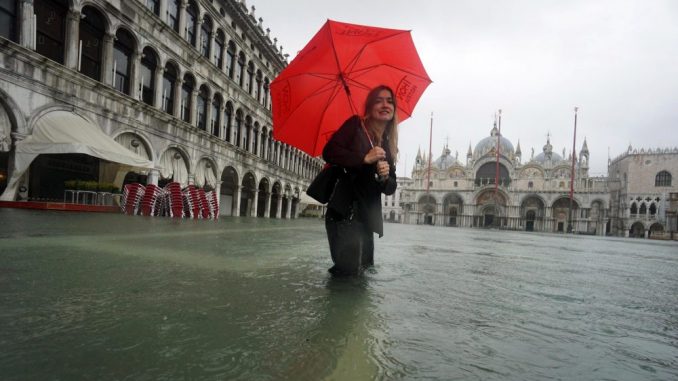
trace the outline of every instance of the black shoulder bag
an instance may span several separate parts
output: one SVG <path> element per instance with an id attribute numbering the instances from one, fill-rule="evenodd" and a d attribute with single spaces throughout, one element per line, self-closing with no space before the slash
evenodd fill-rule
<path id="1" fill-rule="evenodd" d="M 306 191 L 308 195 L 320 203 L 325 204 L 330 200 L 339 177 L 345 170 L 341 167 L 336 165 L 326 165 L 318 174 L 311 183 Z"/>

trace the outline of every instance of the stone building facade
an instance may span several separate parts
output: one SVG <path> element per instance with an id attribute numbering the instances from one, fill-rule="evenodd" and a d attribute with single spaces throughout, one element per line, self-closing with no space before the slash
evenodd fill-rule
<path id="1" fill-rule="evenodd" d="M 620 236 L 654 238 L 669 238 L 675 229 L 675 222 L 670 219 L 675 217 L 675 210 L 672 201 L 678 191 L 678 183 L 675 178 L 678 173 L 678 148 L 666 149 L 634 149 L 630 145 L 627 151 L 610 161 L 608 166 L 609 184 L 611 198 L 610 213 L 612 234 Z"/>
<path id="2" fill-rule="evenodd" d="M 412 173 L 411 185 L 402 187 L 400 195 L 402 210 L 402 222 L 410 224 L 429 224 L 441 226 L 478 227 L 494 227 L 504 229 L 549 232 L 562 232 L 571 230 L 575 233 L 605 235 L 609 228 L 608 210 L 610 197 L 606 178 L 588 176 L 589 151 L 585 140 L 575 160 L 574 183 L 574 195 L 571 205 L 569 196 L 572 160 L 555 152 L 548 138 L 542 152 L 535 156 L 533 151 L 527 160 L 523 163 L 520 144 L 515 148 L 509 140 L 500 134 L 495 124 L 489 136 L 481 140 L 474 149 L 469 145 L 465 164 L 460 161 L 457 153 L 453 156 L 447 146 L 443 150 L 442 154 L 428 165 L 427 158 L 418 153 Z M 499 172 L 497 187 L 494 182 Z M 497 147 L 499 152 L 497 165 Z"/>
<path id="3" fill-rule="evenodd" d="M 64 180 L 80 179 L 114 183 L 118 187 L 133 181 L 163 185 L 170 181 L 216 189 L 220 196 L 222 214 L 268 217 L 293 217 L 298 211 L 299 197 L 312 177 L 321 167 L 321 161 L 273 139 L 269 83 L 286 66 L 286 56 L 255 13 L 255 7 L 247 8 L 243 0 L 11 0 L 0 3 L 0 192 L 3 200 L 58 200 L 63 198 Z M 72 152 L 38 155 L 24 175 L 13 179 L 17 143 L 35 134 L 37 127 L 55 112 L 82 121 L 132 152 L 152 162 L 152 169 L 113 167 L 101 159 L 80 153 L 79 148 L 89 143 L 74 136 Z"/>

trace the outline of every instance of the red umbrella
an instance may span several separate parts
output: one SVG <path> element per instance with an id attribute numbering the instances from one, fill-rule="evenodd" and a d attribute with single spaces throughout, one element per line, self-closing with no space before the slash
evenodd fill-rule
<path id="1" fill-rule="evenodd" d="M 328 20 L 324 25 L 286 68 L 275 78 L 270 87 L 272 97 L 274 138 L 298 148 L 312 156 L 320 155 L 325 144 L 330 137 L 350 115 L 361 114 L 366 96 L 371 89 L 382 84 L 392 88 L 397 99 L 399 122 L 409 117 L 422 94 L 431 81 L 426 72 L 416 50 L 409 31 L 383 28 L 344 23 Z"/>

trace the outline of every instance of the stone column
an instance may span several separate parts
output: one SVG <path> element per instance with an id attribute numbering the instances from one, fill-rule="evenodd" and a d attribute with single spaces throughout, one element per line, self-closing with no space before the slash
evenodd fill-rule
<path id="1" fill-rule="evenodd" d="M 19 15 L 19 21 L 20 29 L 18 32 L 18 40 L 20 45 L 28 49 L 36 50 L 35 40 L 35 36 L 37 32 L 36 27 L 33 22 L 34 9 L 33 0 L 23 0 L 20 2 Z"/>
<path id="2" fill-rule="evenodd" d="M 276 217 L 282 218 L 282 207 L 284 196 L 281 194 L 279 197 L 279 199 L 277 205 L 277 209 L 275 214 L 275 218 Z"/>
<path id="3" fill-rule="evenodd" d="M 168 1 L 166 0 L 164 1 L 160 1 L 159 4 L 159 16 L 164 22 L 168 24 L 168 15 L 167 17 L 168 5 L 167 7 Z"/>
<path id="4" fill-rule="evenodd" d="M 102 77 L 101 82 L 109 86 L 114 87 L 114 83 L 113 78 L 114 78 L 113 67 L 113 44 L 115 36 L 111 34 L 105 34 L 103 38 L 102 55 Z"/>
<path id="5" fill-rule="evenodd" d="M 197 117 L 196 119 L 197 113 L 197 97 L 198 93 L 197 89 L 194 88 L 191 92 L 190 97 L 190 124 L 194 126 L 197 126 Z"/>
<path id="6" fill-rule="evenodd" d="M 202 19 L 198 13 L 196 20 L 195 29 L 195 43 L 194 47 L 199 51 L 199 55 L 202 56 L 202 45 L 201 41 L 202 29 L 202 25 L 204 21 L 204 17 Z M 191 41 L 186 40 L 190 43 L 191 45 Z"/>
<path id="7" fill-rule="evenodd" d="M 181 89 L 183 84 L 183 80 L 181 78 L 177 78 L 174 88 L 171 90 L 174 92 L 174 96 L 173 101 L 174 99 L 173 110 L 173 116 L 177 118 L 181 119 Z"/>
<path id="8" fill-rule="evenodd" d="M 152 184 L 157 186 L 159 181 L 160 173 L 158 169 L 151 169 L 147 177 L 147 185 L 148 185 Z"/>
<path id="9" fill-rule="evenodd" d="M 265 202 L 264 209 L 265 207 L 264 214 L 264 218 L 270 218 L 270 209 L 271 199 L 272 193 L 270 192 L 268 192 L 264 194 L 265 198 Z"/>
<path id="10" fill-rule="evenodd" d="M 212 134 L 211 116 L 212 112 L 212 105 L 213 99 L 207 99 L 206 102 L 206 110 L 205 117 L 206 121 L 205 130 L 207 133 Z M 196 126 L 198 123 L 198 121 L 196 121 Z M 197 110 L 197 106 L 196 104 L 196 108 Z"/>
<path id="11" fill-rule="evenodd" d="M 187 4 L 187 0 L 181 0 L 179 6 L 178 12 L 179 22 L 179 34 L 182 38 L 186 39 L 186 21 L 187 15 L 186 10 Z"/>
<path id="12" fill-rule="evenodd" d="M 153 88 L 154 95 L 154 99 L 153 106 L 158 109 L 163 109 L 163 81 L 164 67 L 157 66 L 154 75 L 154 90 Z"/>
<path id="13" fill-rule="evenodd" d="M 251 215 L 253 217 L 257 217 L 258 205 L 259 190 L 258 189 L 254 191 L 254 195 L 252 208 Z"/>
<path id="14" fill-rule="evenodd" d="M 215 185 L 215 194 L 216 200 L 220 210 L 221 210 L 220 200 L 221 198 L 220 190 L 221 190 L 222 181 L 217 181 Z"/>
<path id="15" fill-rule="evenodd" d="M 233 193 L 234 200 L 234 204 L 232 214 L 232 216 L 239 216 L 240 214 L 241 193 L 241 187 L 236 185 L 234 188 L 234 195 Z"/>
<path id="16" fill-rule="evenodd" d="M 65 43 L 66 45 L 64 61 L 65 66 L 73 70 L 78 70 L 79 52 L 79 46 L 80 42 L 79 35 L 79 25 L 81 13 L 69 10 L 66 19 L 66 28 Z"/>
<path id="17" fill-rule="evenodd" d="M 188 174 L 188 180 L 187 178 L 188 185 L 194 185 L 195 183 L 195 174 L 191 173 Z"/>
<path id="18" fill-rule="evenodd" d="M 225 140 L 225 132 L 226 134 L 225 127 L 225 102 L 222 102 L 220 106 L 218 111 L 219 113 L 218 124 L 215 128 L 217 129 L 218 135 L 220 139 Z"/>
<path id="19" fill-rule="evenodd" d="M 129 95 L 137 100 L 141 100 L 142 84 L 140 76 L 141 69 L 140 71 L 139 69 L 141 61 L 141 52 L 134 52 L 130 58 L 131 64 L 129 76 L 130 85 L 130 90 Z"/>

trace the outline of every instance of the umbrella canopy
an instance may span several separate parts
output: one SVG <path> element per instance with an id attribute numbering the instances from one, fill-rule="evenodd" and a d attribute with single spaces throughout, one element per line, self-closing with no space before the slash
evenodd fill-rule
<path id="1" fill-rule="evenodd" d="M 320 155 L 326 142 L 349 116 L 361 113 L 367 95 L 371 89 L 380 85 L 386 85 L 393 89 L 398 106 L 397 113 L 400 122 L 409 117 L 422 94 L 431 81 L 426 72 L 416 50 L 409 31 L 383 28 L 344 23 L 328 20 L 325 24 L 284 70 L 275 78 L 270 87 L 272 99 L 274 138 L 296 147 L 312 156 Z"/>

